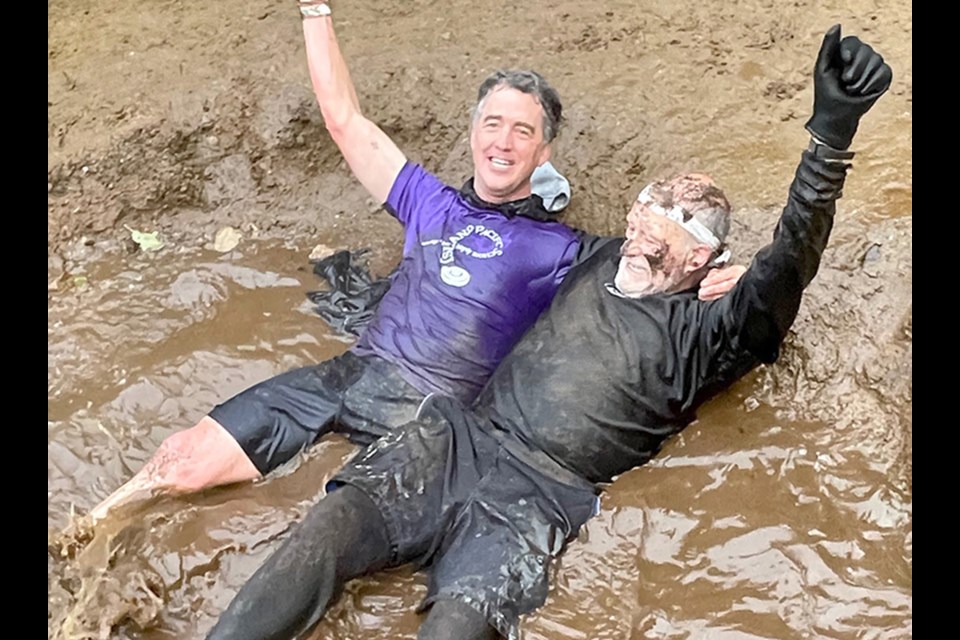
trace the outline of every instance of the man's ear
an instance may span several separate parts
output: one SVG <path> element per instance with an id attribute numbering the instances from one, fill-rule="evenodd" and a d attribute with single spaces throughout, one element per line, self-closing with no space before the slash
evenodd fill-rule
<path id="1" fill-rule="evenodd" d="M 697 244 L 688 254 L 685 267 L 688 273 L 693 273 L 703 268 L 709 263 L 713 256 L 713 250 L 708 246 L 704 244 Z"/>
<path id="2" fill-rule="evenodd" d="M 538 167 L 549 161 L 552 153 L 552 146 L 550 143 L 546 143 L 541 150 L 537 165 Z"/>

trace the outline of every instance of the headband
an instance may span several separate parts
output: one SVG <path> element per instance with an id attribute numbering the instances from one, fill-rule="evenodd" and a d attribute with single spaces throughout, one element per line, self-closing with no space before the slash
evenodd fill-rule
<path id="1" fill-rule="evenodd" d="M 648 185 L 638 194 L 637 201 L 647 207 L 651 212 L 665 217 L 678 224 L 691 234 L 697 241 L 708 246 L 714 251 L 720 250 L 723 244 L 709 228 L 693 215 L 678 205 L 673 205 L 669 208 L 665 207 L 655 200 L 651 194 L 652 185 Z M 725 249 L 711 261 L 710 266 L 718 266 L 727 262 L 731 255 L 729 249 Z"/>

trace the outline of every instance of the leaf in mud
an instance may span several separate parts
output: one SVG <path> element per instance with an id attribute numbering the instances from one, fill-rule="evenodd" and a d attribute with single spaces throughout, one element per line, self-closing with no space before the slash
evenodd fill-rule
<path id="1" fill-rule="evenodd" d="M 310 253 L 308 257 L 309 260 L 320 260 L 335 253 L 335 249 L 323 244 L 317 244 Z"/>
<path id="2" fill-rule="evenodd" d="M 214 240 L 214 249 L 219 252 L 224 253 L 232 250 L 238 245 L 243 236 L 239 230 L 231 226 L 227 226 L 219 230 L 216 234 Z"/>
<path id="3" fill-rule="evenodd" d="M 164 246 L 164 243 L 158 237 L 158 232 L 154 232 L 146 233 L 127 227 L 131 234 L 132 240 L 139 246 L 142 251 L 153 251 L 158 250 Z"/>

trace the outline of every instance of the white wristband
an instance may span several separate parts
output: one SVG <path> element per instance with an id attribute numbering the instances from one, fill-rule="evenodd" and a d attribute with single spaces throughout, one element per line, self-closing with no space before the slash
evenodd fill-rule
<path id="1" fill-rule="evenodd" d="M 331 10 L 328 4 L 324 3 L 320 3 L 318 4 L 300 4 L 299 9 L 303 18 L 323 17 L 331 15 Z"/>

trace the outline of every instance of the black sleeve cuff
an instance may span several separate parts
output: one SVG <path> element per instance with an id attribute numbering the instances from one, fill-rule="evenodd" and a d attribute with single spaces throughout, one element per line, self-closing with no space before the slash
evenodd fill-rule
<path id="1" fill-rule="evenodd" d="M 807 150 L 812 153 L 815 157 L 821 158 L 828 161 L 840 161 L 845 162 L 850 160 L 855 156 L 855 152 L 847 150 L 839 150 L 819 140 L 815 136 L 811 136 L 810 142 Z"/>

